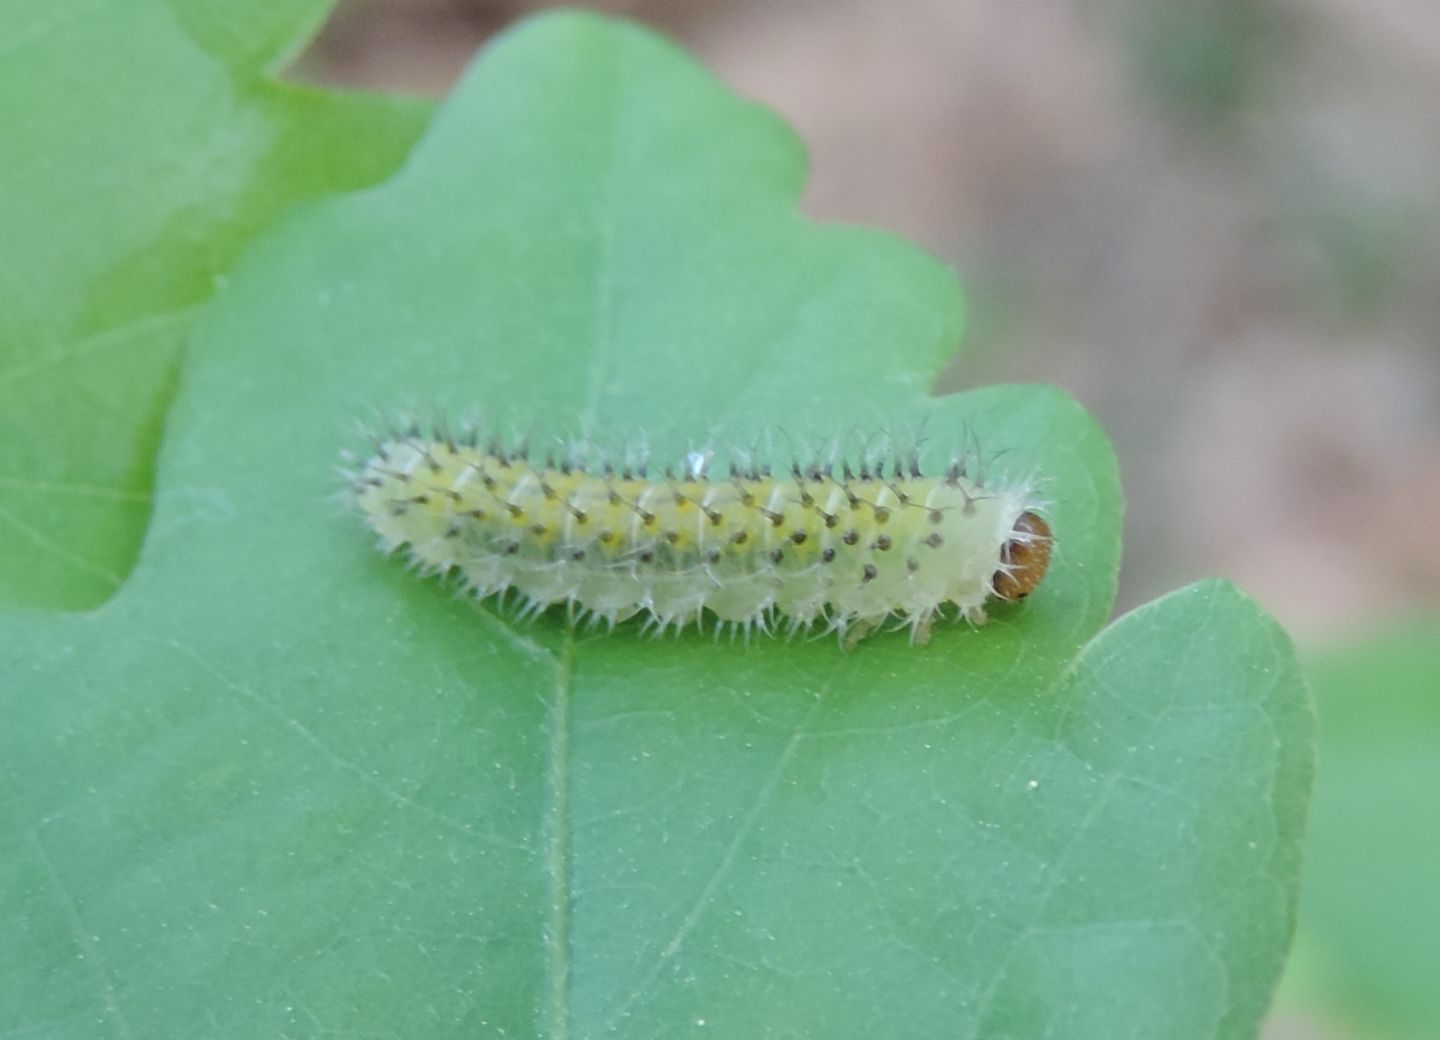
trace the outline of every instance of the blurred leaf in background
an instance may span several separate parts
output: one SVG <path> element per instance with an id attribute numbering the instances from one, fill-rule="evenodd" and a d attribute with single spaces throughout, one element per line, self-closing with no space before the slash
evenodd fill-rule
<path id="1" fill-rule="evenodd" d="M 150 511 L 154 460 L 185 344 L 197 313 L 245 241 L 296 201 L 373 182 L 396 169 L 428 118 L 429 103 L 390 97 L 340 94 L 275 82 L 265 72 L 308 38 L 330 6 L 330 0 L 272 0 L 266 3 L 225 4 L 207 0 L 114 0 L 85 4 L 0 0 L 0 114 L 5 161 L 0 166 L 0 536 L 0 603 L 72 610 L 93 607 L 111 595 L 133 565 Z"/>
<path id="2" fill-rule="evenodd" d="M 1105 6 L 1117 37 L 1125 42 L 1135 76 L 1144 94 L 1173 112 L 1204 124 L 1216 125 L 1246 105 L 1287 38 L 1283 22 L 1284 8 L 1270 0 L 1109 0 Z"/>
<path id="3" fill-rule="evenodd" d="M 1320 1019 L 1335 1019 L 1343 1036 L 1373 1040 L 1431 1040 L 1440 1035 L 1440 785 L 1440 621 L 1398 620 L 1392 629 L 1348 646 L 1312 656 L 1309 671 L 1319 711 L 1320 761 L 1310 819 L 1300 927 L 1294 956 L 1277 1003 L 1281 1015 L 1304 1011 Z"/>

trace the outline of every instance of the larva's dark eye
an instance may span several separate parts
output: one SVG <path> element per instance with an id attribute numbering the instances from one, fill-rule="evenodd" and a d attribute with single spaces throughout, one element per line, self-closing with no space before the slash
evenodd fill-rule
<path id="1" fill-rule="evenodd" d="M 1001 558 L 1007 567 L 997 570 L 992 579 L 996 597 L 1005 601 L 1021 601 L 1039 585 L 1046 573 L 1051 557 L 1053 542 L 1051 529 L 1046 521 L 1034 512 L 1026 511 L 1019 516 L 1012 530 L 1012 538 L 1002 547 Z"/>

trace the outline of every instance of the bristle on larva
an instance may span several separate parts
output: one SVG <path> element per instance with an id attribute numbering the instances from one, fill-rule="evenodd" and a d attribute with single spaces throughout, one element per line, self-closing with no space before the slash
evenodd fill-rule
<path id="1" fill-rule="evenodd" d="M 984 487 L 955 464 L 942 476 L 924 477 L 916 463 L 794 466 L 780 475 L 750 464 L 713 474 L 707 456 L 695 455 L 662 477 L 650 476 L 643 466 L 585 465 L 575 459 L 535 463 L 519 449 L 412 432 L 378 441 L 372 456 L 350 475 L 354 500 L 387 552 L 406 547 L 414 563 L 427 573 L 458 573 L 478 597 L 518 590 L 532 615 L 562 603 L 575 615 L 612 625 L 640 613 L 658 631 L 714 621 L 718 630 L 743 633 L 809 629 L 817 624 L 840 633 L 847 647 L 894 618 L 910 628 L 912 641 L 923 643 L 947 603 L 972 624 L 984 623 L 986 600 L 1021 601 L 1039 584 L 1049 564 L 1053 537 L 1027 490 Z"/>

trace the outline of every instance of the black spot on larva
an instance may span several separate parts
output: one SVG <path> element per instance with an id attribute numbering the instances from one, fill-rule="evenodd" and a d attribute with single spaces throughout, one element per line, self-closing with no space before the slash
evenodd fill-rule
<path id="1" fill-rule="evenodd" d="M 892 512 L 886 507 L 876 505 L 874 508 L 874 516 L 877 524 L 883 524 L 887 522 Z"/>
<path id="2" fill-rule="evenodd" d="M 540 486 L 543 497 L 547 500 L 553 500 L 557 497 L 554 488 L 548 483 L 541 481 Z"/>
<path id="3" fill-rule="evenodd" d="M 504 503 L 512 518 L 518 521 L 524 518 L 524 509 L 515 503 Z"/>
<path id="4" fill-rule="evenodd" d="M 796 529 L 790 536 L 790 540 L 797 545 L 803 544 L 807 539 L 807 532 L 803 529 Z"/>
<path id="5" fill-rule="evenodd" d="M 413 496 L 410 500 L 411 502 L 418 505 L 427 505 L 431 500 L 428 494 L 420 494 Z"/>
<path id="6" fill-rule="evenodd" d="M 842 541 L 847 545 L 852 546 L 857 544 L 859 539 L 859 532 L 853 528 L 845 532 L 842 536 Z"/>
<path id="7" fill-rule="evenodd" d="M 520 543 L 513 541 L 511 541 L 504 544 L 502 551 L 502 555 L 514 555 L 518 553 L 520 549 Z"/>
<path id="8" fill-rule="evenodd" d="M 929 521 L 932 525 L 938 525 L 942 523 L 944 518 L 942 511 L 937 509 L 933 509 L 929 511 L 928 517 Z"/>
<path id="9" fill-rule="evenodd" d="M 583 562 L 586 558 L 586 551 L 582 548 L 578 548 L 570 551 L 570 560 L 577 562 Z"/>
<path id="10" fill-rule="evenodd" d="M 656 514 L 648 511 L 641 510 L 640 513 L 642 524 L 647 527 L 653 526 L 656 522 L 658 518 Z"/>
<path id="11" fill-rule="evenodd" d="M 646 549 L 640 551 L 637 555 L 638 560 L 643 563 L 650 563 L 654 561 L 655 555 L 653 551 L 654 550 Z"/>
<path id="12" fill-rule="evenodd" d="M 445 530 L 444 535 L 445 538 L 454 538 L 459 536 L 461 532 L 460 526 L 452 525 Z"/>
<path id="13" fill-rule="evenodd" d="M 893 543 L 891 537 L 886 534 L 880 534 L 873 544 L 873 547 L 881 551 L 886 551 L 890 549 Z"/>
<path id="14" fill-rule="evenodd" d="M 705 561 L 711 564 L 718 563 L 722 557 L 720 550 L 712 548 L 705 553 Z"/>
<path id="15" fill-rule="evenodd" d="M 679 531 L 672 530 L 664 532 L 664 537 L 667 542 L 671 544 L 675 544 L 679 542 L 681 535 Z"/>
<path id="16" fill-rule="evenodd" d="M 731 540 L 733 544 L 738 545 L 744 544 L 748 539 L 748 533 L 744 530 L 740 530 L 733 536 Z"/>
<path id="17" fill-rule="evenodd" d="M 869 582 L 875 579 L 878 575 L 878 571 L 874 564 L 864 564 L 862 580 L 865 582 Z"/>
<path id="18" fill-rule="evenodd" d="M 614 532 L 608 529 L 606 529 L 599 532 L 598 539 L 602 544 L 609 544 L 613 542 L 616 536 Z"/>
<path id="19" fill-rule="evenodd" d="M 925 540 L 925 544 L 932 548 L 938 548 L 943 544 L 944 540 L 940 532 L 932 532 Z"/>
<path id="20" fill-rule="evenodd" d="M 821 553 L 820 558 L 822 563 L 829 563 L 833 561 L 837 551 L 832 547 L 827 547 Z"/>
<path id="21" fill-rule="evenodd" d="M 833 529 L 838 523 L 838 516 L 817 510 L 822 518 L 827 529 Z"/>
<path id="22" fill-rule="evenodd" d="M 918 572 L 920 565 L 919 561 L 913 557 L 909 557 L 906 561 L 907 572 L 911 574 Z"/>
<path id="23" fill-rule="evenodd" d="M 532 534 L 538 537 L 543 537 L 547 532 L 547 528 L 545 524 L 541 523 L 537 523 L 531 526 L 530 531 Z"/>
<path id="24" fill-rule="evenodd" d="M 770 552 L 769 557 L 772 563 L 777 564 L 783 562 L 784 554 L 781 549 L 776 548 Z"/>

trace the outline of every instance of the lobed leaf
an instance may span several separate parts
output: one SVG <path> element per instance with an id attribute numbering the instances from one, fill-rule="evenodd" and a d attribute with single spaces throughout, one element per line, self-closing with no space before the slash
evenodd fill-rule
<path id="1" fill-rule="evenodd" d="M 535 20 L 495 45 L 454 93 L 406 170 L 377 189 L 311 206 L 256 244 L 206 319 L 167 426 L 156 514 L 140 565 L 119 595 L 93 616 L 0 621 L 7 730 L 0 738 L 13 855 L 0 862 L 0 977 L 22 980 L 0 1028 L 62 1036 L 284 1036 L 809 1037 L 1241 1037 L 1254 1034 L 1289 937 L 1310 758 L 1308 707 L 1285 636 L 1251 604 L 1221 582 L 1184 589 L 1101 630 L 1113 603 L 1121 503 L 1113 456 L 1093 421 L 1056 390 L 1007 386 L 936 401 L 925 390 L 958 335 L 961 304 L 950 272 L 910 247 L 873 231 L 811 224 L 795 213 L 804 160 L 790 130 L 642 31 L 586 15 Z M 924 649 L 881 635 L 846 656 L 831 641 L 718 644 L 693 632 L 675 640 L 572 632 L 555 616 L 526 627 L 381 558 L 334 498 L 334 454 L 353 423 L 416 402 L 447 415 L 478 406 L 537 432 L 611 438 L 646 430 L 656 454 L 679 453 L 699 439 L 751 441 L 768 429 L 925 429 L 935 454 L 973 434 L 995 454 L 993 477 L 1040 479 L 1059 541 L 1053 572 L 1035 596 L 978 631 L 948 626 Z"/>

